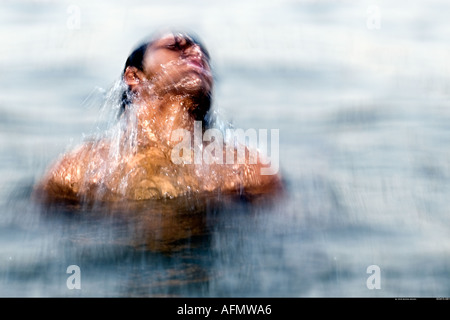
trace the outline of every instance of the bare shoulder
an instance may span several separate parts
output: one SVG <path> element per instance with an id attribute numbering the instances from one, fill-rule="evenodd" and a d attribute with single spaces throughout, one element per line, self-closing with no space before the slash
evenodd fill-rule
<path id="1" fill-rule="evenodd" d="M 35 197 L 39 197 L 41 200 L 58 199 L 75 199 L 79 191 L 82 178 L 85 173 L 87 165 L 92 152 L 92 143 L 86 143 L 79 146 L 73 150 L 63 155 L 51 165 L 41 180 L 36 186 L 34 192 Z"/>
<path id="2" fill-rule="evenodd" d="M 283 184 L 281 176 L 278 172 L 273 172 L 267 171 L 267 166 L 259 162 L 256 164 L 246 164 L 243 169 L 245 173 L 243 177 L 243 193 L 250 196 L 266 195 L 275 196 L 279 194 L 283 191 Z"/>
<path id="3" fill-rule="evenodd" d="M 229 166 L 225 178 L 225 188 L 229 190 L 238 190 L 240 194 L 252 197 L 252 196 L 267 195 L 274 196 L 283 192 L 283 181 L 278 169 L 278 159 L 266 159 L 256 150 L 251 150 L 247 147 L 245 147 L 246 153 L 244 163 L 237 164 Z M 252 160 L 251 156 L 252 152 L 254 156 Z M 237 159 L 237 154 L 235 154 L 235 159 Z"/>

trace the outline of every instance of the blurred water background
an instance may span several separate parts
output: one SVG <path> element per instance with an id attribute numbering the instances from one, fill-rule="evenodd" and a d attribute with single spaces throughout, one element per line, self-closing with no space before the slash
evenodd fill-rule
<path id="1" fill-rule="evenodd" d="M 52 1 L 0 0 L 0 296 L 230 296 L 335 297 L 450 296 L 450 216 L 447 202 L 450 198 L 450 101 L 450 40 L 449 3 L 443 0 L 417 1 L 260 0 L 256 1 Z M 194 204 L 173 202 L 151 203 L 105 215 L 101 208 L 82 210 L 63 206 L 59 212 L 47 212 L 29 199 L 32 187 L 54 159 L 96 131 L 104 95 L 119 77 L 126 58 L 136 43 L 155 31 L 170 26 L 195 32 L 209 48 L 216 78 L 214 109 L 238 128 L 280 129 L 280 166 L 287 183 L 287 197 L 269 206 L 254 206 L 240 202 L 216 207 L 209 199 L 200 199 Z M 69 290 L 66 285 L 68 265 L 79 265 L 81 272 L 81 290 Z M 370 264 L 380 266 L 381 289 L 369 290 L 366 284 Z"/>

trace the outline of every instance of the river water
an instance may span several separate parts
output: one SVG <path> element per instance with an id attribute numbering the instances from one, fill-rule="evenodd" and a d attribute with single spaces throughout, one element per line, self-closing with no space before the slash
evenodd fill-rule
<path id="1" fill-rule="evenodd" d="M 0 6 L 0 69 L 0 296 L 116 296 L 186 296 L 347 297 L 450 296 L 450 217 L 448 208 L 450 168 L 450 84 L 449 3 L 442 1 L 293 1 L 146 1 L 1 1 Z M 286 195 L 269 206 L 204 198 L 140 203 L 110 210 L 100 207 L 61 206 L 48 211 L 29 199 L 32 188 L 55 158 L 102 128 L 102 102 L 116 80 L 131 49 L 148 34 L 165 27 L 176 27 L 195 32 L 210 50 L 215 75 L 214 108 L 221 118 L 240 128 L 280 129 L 280 170 L 286 181 Z M 81 289 L 68 289 L 68 266 L 79 266 Z M 380 267 L 372 274 L 368 266 Z"/>

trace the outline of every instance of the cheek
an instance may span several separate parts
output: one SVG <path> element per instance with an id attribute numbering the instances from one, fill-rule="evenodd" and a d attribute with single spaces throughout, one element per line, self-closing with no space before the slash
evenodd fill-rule
<path id="1" fill-rule="evenodd" d="M 178 59 L 178 57 L 176 53 L 172 53 L 170 52 L 166 53 L 162 52 L 155 52 L 147 57 L 145 60 L 145 65 L 144 63 L 146 74 L 150 77 L 160 74 L 162 72 L 163 66 L 177 59 Z"/>

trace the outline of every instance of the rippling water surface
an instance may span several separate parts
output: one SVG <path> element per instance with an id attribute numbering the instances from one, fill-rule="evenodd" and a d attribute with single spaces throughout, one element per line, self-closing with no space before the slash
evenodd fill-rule
<path id="1" fill-rule="evenodd" d="M 418 1 L 299 1 L 220 1 L 216 2 L 110 1 L 77 1 L 1 1 L 0 105 L 0 296 L 357 296 L 450 296 L 450 217 L 448 208 L 450 168 L 449 39 L 448 2 L 438 0 L 425 3 Z M 196 32 L 211 52 L 216 80 L 214 107 L 222 118 L 241 128 L 280 129 L 280 167 L 288 188 L 284 198 L 271 204 L 250 204 L 225 199 L 201 198 L 139 203 L 116 208 L 67 206 L 42 208 L 30 199 L 32 187 L 55 158 L 103 128 L 105 116 L 101 108 L 106 94 L 118 78 L 131 48 L 147 35 L 166 25 L 180 27 Z M 78 265 L 81 271 L 81 290 L 66 288 L 67 266 Z M 369 290 L 366 283 L 368 265 L 379 265 L 381 288 Z"/>

